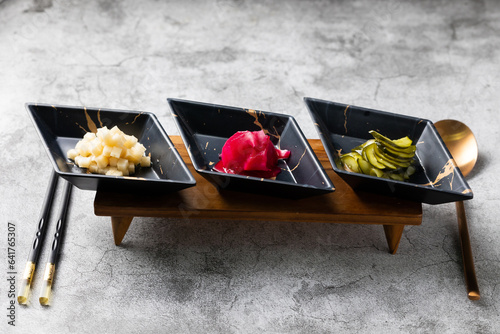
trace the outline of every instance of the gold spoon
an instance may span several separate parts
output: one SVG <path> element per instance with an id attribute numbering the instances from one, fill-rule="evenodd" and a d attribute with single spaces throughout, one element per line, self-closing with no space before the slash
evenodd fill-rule
<path id="1" fill-rule="evenodd" d="M 477 160 L 478 154 L 478 147 L 477 142 L 471 130 L 464 124 L 455 120 L 443 120 L 435 123 L 434 125 L 442 138 L 460 170 L 465 177 L 471 172 Z M 464 204 L 462 201 L 455 202 L 457 213 L 460 239 L 462 251 L 465 278 L 468 294 L 468 298 L 472 300 L 480 300 L 480 294 L 475 272 L 474 264 L 471 247 Z"/>

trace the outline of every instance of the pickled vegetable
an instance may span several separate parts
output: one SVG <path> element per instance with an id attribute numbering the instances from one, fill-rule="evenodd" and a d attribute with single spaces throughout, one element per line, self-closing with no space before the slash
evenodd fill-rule
<path id="1" fill-rule="evenodd" d="M 362 173 L 365 174 L 370 175 L 371 172 L 374 167 L 367 161 L 363 159 L 360 159 L 358 162 L 360 168 Z"/>
<path id="2" fill-rule="evenodd" d="M 261 129 L 260 131 L 239 131 L 230 137 L 225 143 L 222 149 L 221 155 L 221 159 L 213 168 L 214 171 L 232 174 L 236 174 L 264 178 L 271 178 L 275 177 L 282 171 L 278 164 L 278 159 L 287 159 L 290 155 L 290 151 L 276 148 L 270 139 Z M 351 164 L 353 169 L 348 169 L 357 172 L 357 164 L 354 157 L 345 158 L 347 169 Z"/>
<path id="3" fill-rule="evenodd" d="M 367 146 L 363 149 L 363 153 L 365 154 L 367 160 L 375 167 L 380 169 L 384 169 L 385 167 L 385 165 L 380 161 L 376 158 L 374 150 L 375 150 L 376 144 L 377 143 L 373 143 Z"/>
<path id="4" fill-rule="evenodd" d="M 101 174 L 117 176 L 128 176 L 135 173 L 135 166 L 140 164 L 141 167 L 151 167 L 151 161 L 150 156 L 145 156 L 146 147 L 138 142 L 138 138 L 132 135 L 128 135 L 123 132 L 116 126 L 110 129 L 105 126 L 97 129 L 97 133 L 89 132 L 84 135 L 83 139 L 79 141 L 74 148 L 70 149 L 67 153 L 67 157 L 75 162 L 75 164 L 81 168 L 86 168 L 89 173 Z"/>
<path id="5" fill-rule="evenodd" d="M 336 162 L 338 168 L 342 168 L 347 171 L 400 181 L 404 181 L 409 179 L 411 175 L 415 173 L 416 168 L 414 167 L 416 147 L 408 136 L 394 140 L 388 138 L 373 130 L 368 132 L 375 138 L 369 140 L 354 148 L 349 152 L 341 155 L 339 161 Z"/>
<path id="6" fill-rule="evenodd" d="M 352 152 L 344 155 L 344 157 L 342 161 L 344 166 L 345 169 L 346 167 L 346 170 L 358 173 L 361 173 L 361 170 L 357 160 L 361 159 L 362 161 L 362 158 L 360 154 L 356 152 Z"/>
<path id="7" fill-rule="evenodd" d="M 410 139 L 406 135 L 406 137 L 395 140 L 391 140 L 388 138 L 373 130 L 372 130 L 368 132 L 379 142 L 381 142 L 388 146 L 392 147 L 396 149 L 404 149 L 410 147 L 412 143 L 411 139 Z"/>

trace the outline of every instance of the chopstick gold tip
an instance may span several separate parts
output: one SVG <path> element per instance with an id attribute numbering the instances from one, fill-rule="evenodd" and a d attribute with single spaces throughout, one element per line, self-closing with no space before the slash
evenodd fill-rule
<path id="1" fill-rule="evenodd" d="M 21 282 L 19 289 L 19 294 L 17 299 L 19 304 L 25 305 L 27 303 L 30 291 L 31 284 L 35 270 L 35 263 L 31 261 L 28 261 L 25 268 L 24 273 L 22 277 Z"/>
<path id="2" fill-rule="evenodd" d="M 479 291 L 472 291 L 468 293 L 468 298 L 471 300 L 479 300 L 480 298 L 480 296 Z"/>
<path id="3" fill-rule="evenodd" d="M 41 293 L 39 299 L 40 304 L 44 306 L 50 305 L 49 304 L 51 294 L 52 284 L 55 272 L 55 264 L 51 263 L 47 263 L 44 274 L 44 278 L 42 284 Z"/>

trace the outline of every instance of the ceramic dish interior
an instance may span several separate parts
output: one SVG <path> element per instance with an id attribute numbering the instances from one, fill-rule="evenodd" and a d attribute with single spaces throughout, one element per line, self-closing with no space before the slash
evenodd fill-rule
<path id="1" fill-rule="evenodd" d="M 334 171 L 346 181 L 353 189 L 364 190 L 372 192 L 430 204 L 437 204 L 469 199 L 473 198 L 473 193 L 431 121 L 423 119 L 382 111 L 353 106 L 334 102 L 305 97 L 304 101 L 317 129 Z M 367 140 L 373 138 L 368 132 L 374 130 L 392 139 L 396 139 L 408 136 L 416 145 L 416 171 L 408 181 L 400 181 L 351 172 L 338 167 L 337 163 L 340 155 L 363 143 Z"/>
<path id="2" fill-rule="evenodd" d="M 333 192 L 334 187 L 293 117 L 281 114 L 249 109 L 174 99 L 168 99 L 172 113 L 195 169 L 198 172 L 220 190 L 228 190 L 258 193 L 273 196 L 296 199 Z M 237 132 L 264 130 L 276 147 L 291 151 L 290 157 L 285 160 L 279 160 L 280 171 L 275 180 L 255 177 L 230 174 L 214 171 L 213 167 L 220 159 L 220 154 L 227 139 Z"/>
<path id="3" fill-rule="evenodd" d="M 107 190 L 128 191 L 143 191 L 155 193 L 164 193 L 179 190 L 196 185 L 195 180 L 154 114 L 145 112 L 90 108 L 28 103 L 26 108 L 41 139 L 56 172 L 77 187 L 84 190 L 97 190 L 103 188 Z M 136 174 L 126 177 L 94 174 L 89 173 L 86 168 L 81 168 L 75 165 L 66 155 L 68 150 L 75 147 L 76 143 L 88 132 L 96 132 L 97 128 L 105 126 L 111 128 L 116 125 L 127 135 L 134 135 L 146 148 L 146 155 L 151 154 L 152 167 L 148 168 L 138 168 Z"/>

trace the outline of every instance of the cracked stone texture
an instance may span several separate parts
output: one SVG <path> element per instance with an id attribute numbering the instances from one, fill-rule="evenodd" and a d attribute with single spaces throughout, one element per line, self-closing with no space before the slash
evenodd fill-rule
<path id="1" fill-rule="evenodd" d="M 454 204 L 423 206 L 423 225 L 406 228 L 397 255 L 389 255 L 381 226 L 272 222 L 231 222 L 136 218 L 120 247 L 114 247 L 109 219 L 93 215 L 93 192 L 74 189 L 66 236 L 55 281 L 52 306 L 43 308 L 37 302 L 43 270 L 37 270 L 30 306 L 16 308 L 16 327 L 7 326 L 7 282 L 0 283 L 1 333 L 461 333 L 498 333 L 500 329 L 500 246 L 499 139 L 500 39 L 500 3 L 495 1 L 229 1 L 79 1 L 71 0 L 13 1 L 0 1 L 0 123 L 2 164 L 0 208 L 4 218 L 0 229 L 3 273 L 7 272 L 7 222 L 15 223 L 17 271 L 23 270 L 50 174 L 49 160 L 24 108 L 25 101 L 147 111 L 154 112 L 170 135 L 178 134 L 166 103 L 167 96 L 286 113 L 295 116 L 307 138 L 318 138 L 301 98 L 309 96 L 430 119 L 459 119 L 469 125 L 475 133 L 481 150 L 477 167 L 468 178 L 475 199 L 465 203 L 482 299 L 472 303 L 466 296 Z M 39 262 L 44 266 L 49 248 L 47 244 Z M 49 226 L 49 240 L 55 224 Z"/>

